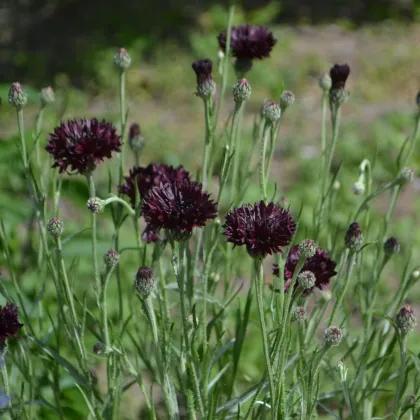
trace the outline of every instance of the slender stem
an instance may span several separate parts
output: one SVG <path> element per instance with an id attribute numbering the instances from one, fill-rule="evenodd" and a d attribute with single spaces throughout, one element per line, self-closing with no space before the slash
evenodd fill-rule
<path id="1" fill-rule="evenodd" d="M 120 102 L 120 109 L 121 131 L 121 139 L 123 139 L 125 130 L 126 121 L 125 98 L 125 69 L 120 70 L 119 78 L 120 96 L 119 94 Z M 123 180 L 124 168 L 124 142 L 121 148 L 121 153 L 119 153 L 119 170 L 118 174 L 119 174 L 118 178 L 119 184 Z"/>
<path id="2" fill-rule="evenodd" d="M 271 127 L 270 138 L 270 145 L 269 149 L 267 166 L 266 177 L 266 181 L 267 183 L 270 175 L 273 156 L 274 156 L 275 144 L 276 137 L 278 137 L 278 133 L 277 135 L 275 134 L 279 132 L 281 117 L 277 122 L 275 127 L 273 126 Z"/>
<path id="3" fill-rule="evenodd" d="M 326 117 L 328 101 L 328 96 L 329 96 L 327 91 L 324 91 L 323 94 L 322 101 L 321 122 L 321 149 L 322 153 L 321 158 L 321 168 L 323 169 L 325 165 L 326 155 Z"/>
<path id="4" fill-rule="evenodd" d="M 259 312 L 260 328 L 262 337 L 264 354 L 265 360 L 265 365 L 268 376 L 270 388 L 271 404 L 273 408 L 276 407 L 275 400 L 276 396 L 275 389 L 275 385 L 273 371 L 271 363 L 270 354 L 270 350 L 268 340 L 268 336 L 266 327 L 264 311 L 263 294 L 264 277 L 262 260 L 256 259 L 255 262 L 255 270 L 256 274 L 255 281 L 255 289 L 257 300 L 258 314 Z M 274 410 L 272 412 L 272 418 L 275 419 L 276 418 Z"/>
<path id="5" fill-rule="evenodd" d="M 212 119 L 213 109 L 213 105 L 212 98 L 210 97 L 203 100 L 204 104 L 205 118 L 205 143 L 203 153 L 202 179 L 203 188 L 207 190 L 208 181 L 208 177 L 212 175 L 208 173 L 209 167 L 210 155 L 213 143 L 213 123 Z"/>
<path id="6" fill-rule="evenodd" d="M 265 166 L 267 146 L 269 137 L 269 134 L 272 127 L 272 123 L 266 119 L 263 134 L 263 143 L 261 148 L 260 163 L 260 191 L 264 201 L 267 201 L 267 194 L 266 190 L 267 186 L 266 171 Z"/>
<path id="7" fill-rule="evenodd" d="M 102 313 L 102 322 L 104 334 L 105 344 L 107 347 L 111 347 L 111 346 L 108 323 L 107 306 L 107 288 L 114 269 L 114 267 L 109 267 L 107 269 L 105 278 L 102 290 L 101 302 L 102 308 L 101 307 Z"/>
<path id="8" fill-rule="evenodd" d="M 5 360 L 5 347 L 7 346 L 6 342 L 1 344 L 2 348 L 0 350 L 0 369 L 3 381 L 5 397 L 7 398 L 7 405 L 10 409 L 11 407 L 11 403 L 10 390 L 9 385 L 7 368 Z"/>
<path id="9" fill-rule="evenodd" d="M 131 216 L 135 216 L 136 212 L 135 211 L 126 201 L 121 198 L 117 196 L 113 196 L 104 200 L 104 204 L 105 206 L 113 202 L 117 202 L 123 205 L 129 213 Z"/>
<path id="10" fill-rule="evenodd" d="M 229 64 L 231 40 L 231 32 L 232 26 L 235 7 L 234 1 L 229 8 L 228 24 L 227 26 L 225 55 L 223 59 L 224 60 L 223 65 L 223 71 L 222 84 L 218 103 L 217 107 L 214 127 L 217 129 L 217 125 L 219 120 L 220 114 L 223 107 L 224 97 L 226 89 L 228 77 Z"/>
<path id="11" fill-rule="evenodd" d="M 91 215 L 92 239 L 92 254 L 94 274 L 97 291 L 98 295 L 102 294 L 101 293 L 101 282 L 98 262 L 97 251 L 97 215 L 92 212 Z M 89 198 L 96 198 L 96 191 L 93 177 L 93 173 L 88 173 L 87 177 L 89 188 Z"/>
<path id="12" fill-rule="evenodd" d="M 55 242 L 57 249 L 57 260 L 59 268 L 64 285 L 67 300 L 70 307 L 71 312 L 73 320 L 74 326 L 77 327 L 78 323 L 76 310 L 75 309 L 72 291 L 71 291 L 66 269 L 65 264 L 62 253 L 62 248 L 61 237 L 55 238 Z"/>
<path id="13" fill-rule="evenodd" d="M 239 189 L 238 180 L 240 163 L 241 151 L 240 153 L 241 148 L 240 133 L 242 117 L 244 110 L 244 101 L 240 102 L 236 102 L 232 122 L 232 129 L 231 134 L 230 143 L 231 150 L 234 150 L 233 162 L 232 175 L 232 192 L 233 202 L 236 203 L 239 197 L 238 196 Z"/>
<path id="14" fill-rule="evenodd" d="M 398 383 L 397 391 L 395 397 L 393 407 L 393 413 L 392 420 L 399 420 L 403 401 L 401 401 L 403 396 L 402 394 L 406 377 L 406 370 L 407 348 L 407 334 L 402 333 L 400 339 L 400 352 L 401 362 Z"/>
<path id="15" fill-rule="evenodd" d="M 410 139 L 410 146 L 406 156 L 405 156 L 401 165 L 399 168 L 400 169 L 406 166 L 407 162 L 408 162 L 414 150 L 416 143 L 417 138 L 420 131 L 420 111 L 416 117 L 415 125 L 413 133 Z"/>
<path id="16" fill-rule="evenodd" d="M 354 252 L 350 251 L 347 261 L 347 267 L 343 286 L 342 284 L 340 292 L 329 319 L 328 326 L 331 326 L 334 320 L 337 311 L 340 307 L 343 299 L 348 287 L 349 283 L 349 282 L 355 261 L 356 255 Z"/>
<path id="17" fill-rule="evenodd" d="M 43 118 L 45 107 L 44 105 L 41 105 L 38 113 L 36 119 L 35 141 L 36 141 L 35 147 L 37 167 L 40 168 L 41 164 L 40 163 L 40 152 L 39 141 L 39 137 L 41 133 L 42 127 Z"/>
<path id="18" fill-rule="evenodd" d="M 24 126 L 23 113 L 23 109 L 18 109 L 17 111 L 18 125 L 20 135 L 21 145 L 21 152 L 23 164 L 25 169 L 29 168 L 28 167 L 28 161 L 27 157 L 26 144 L 24 134 Z"/>

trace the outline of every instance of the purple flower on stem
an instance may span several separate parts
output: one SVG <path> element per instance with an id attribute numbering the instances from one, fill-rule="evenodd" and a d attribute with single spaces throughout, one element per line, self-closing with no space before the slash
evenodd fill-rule
<path id="1" fill-rule="evenodd" d="M 46 149 L 52 156 L 54 160 L 54 167 L 59 167 L 60 172 L 66 172 L 70 166 L 71 171 L 84 174 L 88 173 L 95 169 L 97 164 L 104 160 L 104 158 L 112 158 L 112 152 L 120 152 L 120 148 L 122 144 L 121 138 L 116 133 L 116 128 L 110 123 L 103 121 L 99 122 L 96 118 L 90 119 L 70 120 L 62 123 L 54 129 L 54 133 L 49 133 Z"/>
<path id="2" fill-rule="evenodd" d="M 8 303 L 3 307 L 0 306 L 0 345 L 4 344 L 7 339 L 11 337 L 18 337 L 18 333 L 19 329 L 24 326 L 19 322 L 18 315 L 18 309 L 16 305 L 12 303 Z"/>
<path id="3" fill-rule="evenodd" d="M 291 240 L 296 228 L 296 224 L 289 212 L 278 205 L 273 203 L 265 204 L 263 200 L 255 203 L 254 206 L 247 204 L 235 209 L 227 215 L 224 227 L 227 240 L 237 246 L 245 245 L 249 254 L 255 258 L 264 258 L 269 254 L 282 252 L 281 247 L 287 246 Z"/>

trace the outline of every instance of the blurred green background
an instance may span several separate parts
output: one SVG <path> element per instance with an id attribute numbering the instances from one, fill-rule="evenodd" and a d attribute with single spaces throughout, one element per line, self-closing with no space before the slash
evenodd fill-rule
<path id="1" fill-rule="evenodd" d="M 217 62 L 217 34 L 227 26 L 228 2 L 163 0 L 159 2 L 132 0 L 114 2 L 71 0 L 3 0 L 0 5 L 0 96 L 3 100 L 0 106 L 0 211 L 8 229 L 17 272 L 29 297 L 35 297 L 42 286 L 32 268 L 36 259 L 34 221 L 15 143 L 17 132 L 15 110 L 7 104 L 7 92 L 12 82 L 20 81 L 29 94 L 29 103 L 25 110 L 26 140 L 31 148 L 34 122 L 39 106 L 39 88 L 52 84 L 57 96 L 56 106 L 47 109 L 40 144 L 44 145 L 47 134 L 61 118 L 92 117 L 105 118 L 119 124 L 118 74 L 113 65 L 113 56 L 117 48 L 125 46 L 134 61 L 127 74 L 127 92 L 128 122 L 139 122 L 147 142 L 141 163 L 156 161 L 183 165 L 193 173 L 200 167 L 204 135 L 202 102 L 195 95 L 195 75 L 190 66 L 194 60 L 207 57 Z M 352 69 L 348 84 L 352 97 L 343 107 L 342 128 L 334 163 L 335 168 L 341 165 L 338 177 L 341 187 L 337 194 L 337 211 L 330 223 L 332 229 L 344 230 L 363 197 L 353 196 L 352 185 L 358 178 L 358 164 L 367 157 L 374 165 L 374 187 L 389 181 L 395 174 L 394 162 L 402 142 L 412 131 L 416 109 L 415 98 L 420 86 L 420 0 L 340 0 L 309 0 L 257 1 L 247 0 L 236 4 L 234 22 L 267 25 L 278 40 L 271 58 L 255 64 L 249 78 L 253 93 L 246 109 L 241 145 L 244 154 L 250 149 L 253 121 L 265 99 L 277 99 L 284 88 L 296 94 L 296 102 L 284 115 L 272 169 L 272 178 L 296 214 L 304 202 L 301 236 L 311 228 L 312 210 L 317 198 L 320 140 L 321 92 L 318 86 L 318 77 L 336 62 L 348 62 Z M 420 223 L 419 179 L 405 189 L 397 206 L 391 233 L 402 243 L 402 251 L 387 268 L 386 281 L 381 283 L 381 294 L 388 299 L 399 285 L 402 269 L 411 251 L 413 267 L 420 257 L 420 233 L 416 228 Z M 65 176 L 60 209 L 68 235 L 89 226 L 89 216 L 85 209 L 87 189 L 83 178 Z M 66 259 L 77 262 L 77 279 L 88 278 L 90 271 L 90 232 L 82 232 L 65 245 Z M 251 344 L 247 353 L 249 363 L 243 374 L 246 379 L 258 378 L 261 363 L 259 350 Z M 99 254 L 109 248 L 112 229 L 109 217 L 101 217 Z M 123 281 L 129 292 L 137 263 L 134 255 L 123 256 L 124 268 Z M 103 164 L 95 174 L 101 197 L 107 194 L 107 164 Z M 226 96 L 221 122 L 228 120 L 234 106 L 230 87 Z M 390 197 L 385 195 L 373 204 L 378 214 L 382 216 Z M 250 201 L 260 198 L 256 178 L 245 198 Z M 136 245 L 129 226 L 123 236 L 123 246 Z M 411 297 L 416 311 L 420 312 L 420 291 L 416 287 Z M 418 146 L 410 165 L 419 169 L 420 158 Z M 127 172 L 134 161 L 126 149 Z M 233 71 L 229 71 L 229 86 L 235 82 Z M 214 77 L 220 87 L 220 81 L 215 64 Z M 5 271 L 4 261 L 0 260 L 0 271 Z M 46 299 L 51 298 L 52 290 L 47 290 Z"/>

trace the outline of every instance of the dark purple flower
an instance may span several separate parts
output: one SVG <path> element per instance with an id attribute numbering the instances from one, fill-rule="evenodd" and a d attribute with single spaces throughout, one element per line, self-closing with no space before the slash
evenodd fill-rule
<path id="1" fill-rule="evenodd" d="M 340 64 L 335 64 L 330 70 L 330 75 L 332 83 L 331 89 L 333 90 L 338 89 L 343 89 L 345 86 L 346 81 L 350 73 L 350 68 L 348 64 L 338 65 Z"/>
<path id="2" fill-rule="evenodd" d="M 4 343 L 8 338 L 13 337 L 18 337 L 18 333 L 19 329 L 24 325 L 19 322 L 18 315 L 18 309 L 16 305 L 12 303 L 8 303 L 3 307 L 0 306 L 0 345 Z"/>
<path id="3" fill-rule="evenodd" d="M 247 24 L 236 27 L 232 27 L 231 36 L 231 45 L 232 55 L 238 59 L 243 60 L 263 59 L 270 56 L 270 53 L 273 47 L 276 43 L 276 40 L 267 28 L 260 26 L 254 26 Z M 218 39 L 220 48 L 224 51 L 226 50 L 227 36 L 226 30 L 219 34 Z"/>
<path id="4" fill-rule="evenodd" d="M 175 167 L 162 164 L 153 163 L 145 167 L 134 167 L 129 172 L 129 176 L 125 177 L 125 183 L 119 186 L 119 192 L 127 195 L 130 199 L 133 209 L 135 205 L 136 189 L 137 187 L 140 194 L 140 198 L 144 198 L 150 190 L 152 188 L 161 184 L 177 182 L 182 182 L 185 180 L 190 181 L 190 175 L 188 171 L 184 169 L 182 165 Z"/>
<path id="5" fill-rule="evenodd" d="M 337 274 L 335 270 L 336 263 L 330 259 L 328 254 L 329 253 L 318 247 L 314 256 L 307 259 L 301 271 L 309 271 L 313 273 L 316 279 L 315 286 L 316 287 L 322 290 L 324 286 L 328 285 L 330 283 L 330 279 Z M 291 247 L 291 248 L 286 261 L 284 273 L 284 280 L 287 281 L 292 279 L 295 269 L 300 257 L 299 246 L 295 245 Z M 276 263 L 273 267 L 273 274 L 279 277 L 279 269 Z M 288 285 L 286 282 L 285 288 L 287 291 Z M 313 290 L 306 290 L 306 294 Z"/>
<path id="6" fill-rule="evenodd" d="M 296 228 L 296 224 L 289 212 L 278 205 L 271 202 L 267 205 L 262 201 L 254 203 L 254 206 L 247 204 L 235 209 L 231 212 L 227 214 L 224 227 L 227 240 L 237 246 L 245 245 L 249 254 L 253 257 L 262 258 L 269 254 L 282 252 L 281 247 L 287 246 L 291 240 Z"/>
<path id="7" fill-rule="evenodd" d="M 198 60 L 193 63 L 192 66 L 193 69 L 196 74 L 197 78 L 197 84 L 199 84 L 207 81 L 212 79 L 212 61 L 209 59 L 201 59 L 203 60 Z"/>
<path id="8" fill-rule="evenodd" d="M 152 188 L 144 199 L 142 209 L 144 218 L 150 229 L 155 230 L 164 228 L 170 230 L 173 235 L 183 234 L 187 234 L 191 233 L 194 227 L 203 227 L 209 219 L 214 219 L 217 215 L 217 205 L 210 199 L 210 195 L 202 190 L 202 185 L 195 182 L 190 182 L 186 179 L 182 182 L 177 182 L 163 184 L 159 187 Z"/>
<path id="9" fill-rule="evenodd" d="M 54 163 L 53 167 L 59 167 L 61 172 L 66 172 L 69 166 L 72 171 L 80 173 L 87 173 L 95 169 L 96 165 L 106 158 L 112 158 L 112 152 L 120 152 L 120 147 L 122 144 L 121 138 L 116 134 L 116 130 L 114 126 L 104 120 L 100 122 L 96 118 L 90 119 L 71 120 L 62 123 L 54 129 L 54 133 L 49 133 L 46 149 L 54 159 Z"/>

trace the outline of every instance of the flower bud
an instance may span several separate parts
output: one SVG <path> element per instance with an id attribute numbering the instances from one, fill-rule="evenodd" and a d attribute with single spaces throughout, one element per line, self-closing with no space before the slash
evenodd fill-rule
<path id="1" fill-rule="evenodd" d="M 415 178 L 415 169 L 411 168 L 406 168 L 402 169 L 399 175 L 398 179 L 401 185 L 407 184 L 413 182 Z"/>
<path id="2" fill-rule="evenodd" d="M 283 91 L 281 95 L 280 96 L 280 107 L 283 111 L 288 107 L 293 104 L 294 104 L 295 100 L 295 95 L 290 91 Z"/>
<path id="3" fill-rule="evenodd" d="M 104 262 L 107 267 L 112 268 L 116 267 L 118 265 L 120 258 L 120 254 L 116 251 L 113 249 L 109 249 L 104 255 Z"/>
<path id="4" fill-rule="evenodd" d="M 420 269 L 418 268 L 417 268 L 413 270 L 411 274 L 411 278 L 414 280 L 416 280 L 420 278 Z"/>
<path id="5" fill-rule="evenodd" d="M 348 97 L 348 93 L 345 88 L 345 84 L 348 77 L 350 73 L 350 69 L 349 65 L 345 64 L 341 65 L 336 63 L 330 70 L 331 86 L 329 93 L 329 98 L 331 103 L 336 106 L 339 106 L 346 101 Z"/>
<path id="6" fill-rule="evenodd" d="M 358 181 L 354 183 L 352 189 L 354 194 L 357 195 L 364 195 L 366 190 L 365 185 L 362 181 Z"/>
<path id="7" fill-rule="evenodd" d="M 42 89 L 41 88 L 40 98 L 41 104 L 43 107 L 53 104 L 55 101 L 55 94 L 52 88 L 50 87 L 46 87 Z"/>
<path id="8" fill-rule="evenodd" d="M 147 267 L 140 267 L 137 272 L 135 282 L 135 287 L 137 291 L 140 295 L 142 299 L 147 299 L 150 295 L 155 290 L 156 286 L 156 282 L 153 273 L 151 269 Z"/>
<path id="9" fill-rule="evenodd" d="M 341 186 L 341 182 L 339 180 L 335 180 L 332 187 L 333 189 L 333 190 L 337 191 L 339 190 Z"/>
<path id="10" fill-rule="evenodd" d="M 326 329 L 324 333 L 324 344 L 329 347 L 332 346 L 336 346 L 340 344 L 343 338 L 343 333 L 341 329 L 337 327 L 333 326 L 331 326 Z"/>
<path id="11" fill-rule="evenodd" d="M 128 140 L 129 146 L 133 152 L 139 152 L 143 149 L 145 142 L 144 136 L 141 134 L 141 130 L 139 124 L 135 123 L 130 126 Z"/>
<path id="12" fill-rule="evenodd" d="M 280 119 L 281 115 L 281 109 L 279 105 L 276 102 L 272 101 L 267 101 L 264 105 L 264 107 L 263 114 L 266 119 L 273 123 Z"/>
<path id="13" fill-rule="evenodd" d="M 50 235 L 54 237 L 58 237 L 62 235 L 64 229 L 64 225 L 62 221 L 56 218 L 51 218 L 48 222 L 46 227 L 47 231 Z"/>
<path id="14" fill-rule="evenodd" d="M 297 280 L 299 285 L 305 290 L 313 288 L 315 284 L 316 280 L 316 278 L 313 272 L 309 271 L 302 271 L 298 276 Z"/>
<path id="15" fill-rule="evenodd" d="M 208 59 L 204 59 L 202 60 L 198 60 L 193 63 L 192 66 L 193 69 L 196 74 L 197 86 L 196 91 L 196 95 L 204 99 L 210 98 L 215 95 L 216 89 L 216 85 L 213 79 L 212 74 L 212 61 Z"/>
<path id="16" fill-rule="evenodd" d="M 108 354 L 112 352 L 112 349 L 111 349 L 104 344 L 105 343 L 98 342 L 93 346 L 92 351 L 97 355 L 104 355 Z"/>
<path id="17" fill-rule="evenodd" d="M 342 361 L 338 361 L 336 369 L 340 379 L 340 382 L 346 382 L 348 372 L 348 368 L 344 365 Z"/>
<path id="18" fill-rule="evenodd" d="M 396 324 L 403 334 L 406 334 L 410 332 L 414 329 L 417 324 L 416 318 L 414 312 L 411 307 L 410 305 L 406 304 L 400 310 L 396 316 Z"/>
<path id="19" fill-rule="evenodd" d="M 93 197 L 95 198 L 90 198 L 87 202 L 87 207 L 92 213 L 97 214 L 98 214 L 104 211 L 105 205 L 104 201 L 97 197 Z"/>
<path id="20" fill-rule="evenodd" d="M 9 103 L 13 106 L 18 110 L 22 109 L 27 103 L 27 95 L 19 83 L 15 82 L 17 83 L 13 83 L 9 91 L 8 97 Z"/>
<path id="21" fill-rule="evenodd" d="M 391 256 L 400 252 L 400 245 L 398 241 L 395 237 L 389 237 L 384 244 L 384 251 L 387 256 Z"/>
<path id="22" fill-rule="evenodd" d="M 345 246 L 349 249 L 354 252 L 356 252 L 360 251 L 360 250 L 363 245 L 364 241 L 364 237 L 361 231 L 361 229 L 360 225 L 356 222 L 353 222 L 349 227 L 346 233 L 345 238 Z"/>
<path id="23" fill-rule="evenodd" d="M 251 87 L 247 79 L 244 78 L 240 80 L 233 86 L 233 95 L 235 102 L 239 103 L 244 101 L 250 98 L 251 94 Z"/>
<path id="24" fill-rule="evenodd" d="M 310 239 L 305 239 L 307 240 L 303 240 L 299 246 L 299 250 L 300 256 L 306 259 L 310 258 L 314 256 L 316 252 L 316 248 L 315 243 L 314 241 Z"/>
<path id="25" fill-rule="evenodd" d="M 307 314 L 307 313 L 304 307 L 298 306 L 300 307 L 295 307 L 292 311 L 291 316 L 291 320 L 292 322 L 296 322 L 300 324 L 304 322 L 306 320 Z"/>
<path id="26" fill-rule="evenodd" d="M 118 52 L 114 55 L 114 63 L 116 67 L 122 71 L 123 71 L 129 68 L 131 64 L 131 58 L 125 48 L 120 48 Z"/>
<path id="27" fill-rule="evenodd" d="M 329 91 L 330 87 L 331 89 L 332 81 L 328 73 L 324 73 L 320 78 L 319 81 L 319 85 L 320 87 L 324 92 Z"/>

